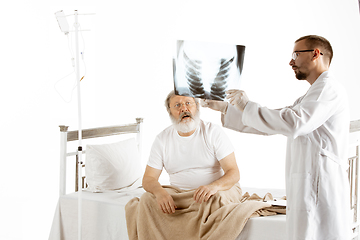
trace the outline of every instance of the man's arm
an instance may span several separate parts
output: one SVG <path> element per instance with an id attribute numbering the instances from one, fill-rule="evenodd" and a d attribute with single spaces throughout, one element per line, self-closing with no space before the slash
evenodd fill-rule
<path id="1" fill-rule="evenodd" d="M 146 191 L 151 193 L 155 196 L 160 209 L 165 213 L 166 213 L 170 214 L 175 212 L 176 207 L 173 199 L 170 195 L 161 185 L 158 181 L 159 178 L 162 171 L 151 167 L 147 165 L 143 178 L 142 183 L 143 187 Z"/>
<path id="2" fill-rule="evenodd" d="M 221 120 L 223 127 L 225 127 L 232 130 L 241 132 L 246 133 L 262 135 L 272 135 L 270 134 L 259 131 L 254 128 L 245 125 L 242 121 L 243 112 L 241 111 L 237 108 L 236 107 L 229 104 L 227 111 L 225 114 L 221 114 Z"/>
<path id="3" fill-rule="evenodd" d="M 222 113 L 221 116 L 221 121 L 223 126 L 229 129 L 230 129 L 241 132 L 248 133 L 263 135 L 270 135 L 257 130 L 253 128 L 246 126 L 242 123 L 242 114 L 243 112 L 241 111 L 236 107 L 223 101 L 211 100 L 205 100 L 201 99 L 201 103 L 200 101 L 202 107 L 206 107 Z"/>
<path id="4" fill-rule="evenodd" d="M 194 200 L 199 203 L 205 202 L 213 195 L 218 191 L 227 190 L 234 186 L 240 179 L 240 175 L 238 167 L 236 161 L 234 152 L 219 161 L 221 166 L 224 171 L 224 175 L 222 177 L 208 185 L 202 186 L 201 186 L 195 191 L 194 196 Z"/>

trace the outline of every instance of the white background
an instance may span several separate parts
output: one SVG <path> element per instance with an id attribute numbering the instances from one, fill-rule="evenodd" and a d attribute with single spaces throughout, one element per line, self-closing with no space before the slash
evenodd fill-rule
<path id="1" fill-rule="evenodd" d="M 49 1 L 44 0 L 22 1 L 3 2 L 0 7 L 1 39 L 0 49 L 1 147 L 0 186 L 0 239 L 48 239 L 59 190 L 59 124 L 69 125 L 72 130 L 77 128 L 77 103 L 75 90 L 69 103 L 64 102 L 54 89 L 55 84 L 67 87 L 68 91 L 63 93 L 63 97 L 69 99 L 74 78 L 74 74 L 58 82 L 63 77 L 72 72 L 71 57 L 66 36 L 60 32 L 54 13 L 63 9 L 67 15 L 77 10 L 81 13 L 97 13 L 93 16 L 80 16 L 80 23 L 83 29 L 92 29 L 83 33 L 85 44 L 84 57 L 86 64 L 86 75 L 81 84 L 83 128 L 120 124 L 136 121 L 136 117 L 144 117 L 144 135 L 143 162 L 147 159 L 153 139 L 163 129 L 171 123 L 162 102 L 173 86 L 172 75 L 172 50 L 176 39 L 210 41 L 246 45 L 242 79 L 242 88 L 247 91 L 249 98 L 271 108 L 282 107 L 291 104 L 309 88 L 308 82 L 296 80 L 289 64 L 294 41 L 303 35 L 316 34 L 326 37 L 333 45 L 334 57 L 331 69 L 346 88 L 350 97 L 351 119 L 360 119 L 360 85 L 359 73 L 360 61 L 360 25 L 358 0 L 276 0 L 242 1 L 238 0 L 204 1 L 141 0 L 137 1 L 110 0 L 96 1 Z M 284 188 L 285 136 L 262 137 L 233 132 L 225 129 L 236 148 L 236 155 L 241 174 L 241 185 L 252 187 Z M 207 109 L 202 109 L 202 119 L 220 124 L 220 114 Z M 71 25 L 74 19 L 69 17 L 68 21 Z M 84 50 L 81 38 L 81 50 Z"/>

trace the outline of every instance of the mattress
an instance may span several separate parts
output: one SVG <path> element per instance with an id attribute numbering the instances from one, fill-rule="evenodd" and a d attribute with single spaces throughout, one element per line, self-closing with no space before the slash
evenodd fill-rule
<path id="1" fill-rule="evenodd" d="M 112 192 L 94 193 L 86 191 L 82 191 L 82 239 L 87 240 L 95 240 L 104 239 L 111 240 L 128 239 L 125 215 L 125 204 L 131 199 L 135 197 L 140 197 L 144 191 L 141 187 L 137 189 L 125 192 Z M 55 212 L 49 240 L 77 240 L 78 219 L 77 214 L 77 200 L 78 192 L 61 196 L 58 201 Z"/>
<path id="2" fill-rule="evenodd" d="M 276 216 L 258 217 L 249 219 L 239 236 L 235 240 L 261 240 L 265 239 L 270 240 L 285 240 L 286 234 L 286 215 L 274 215 Z M 275 199 L 279 199 L 285 196 L 285 189 L 268 189 L 256 188 L 242 187 L 243 194 L 248 191 L 250 195 L 255 193 L 262 197 L 267 193 L 271 193 Z"/>
<path id="3" fill-rule="evenodd" d="M 145 190 L 141 188 L 122 192 L 113 192 L 94 193 L 87 191 L 82 191 L 82 238 L 85 240 L 92 240 L 105 239 L 110 240 L 117 239 L 126 240 L 128 237 L 125 216 L 125 206 L 128 201 L 135 197 L 140 197 Z M 49 240 L 77 240 L 77 225 L 78 221 L 77 214 L 77 199 L 78 193 L 72 193 L 60 197 L 57 204 L 54 216 L 52 227 L 50 233 Z M 258 217 L 249 219 L 244 228 L 236 240 L 261 240 L 265 239 L 270 240 L 285 240 L 285 233 L 286 215 L 274 215 L 276 216 Z M 278 191 L 274 190 L 270 191 L 258 189 L 243 188 L 243 192 L 256 193 L 261 197 L 268 192 L 272 193 L 274 197 L 279 197 L 284 196 L 282 189 Z"/>

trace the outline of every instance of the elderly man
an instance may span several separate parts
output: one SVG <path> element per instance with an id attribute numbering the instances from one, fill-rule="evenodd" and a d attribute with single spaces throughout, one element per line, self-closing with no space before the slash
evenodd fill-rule
<path id="1" fill-rule="evenodd" d="M 220 126 L 201 121 L 199 117 L 199 104 L 197 100 L 191 97 L 183 96 L 178 96 L 171 92 L 166 99 L 165 104 L 173 124 L 161 132 L 154 141 L 143 179 L 143 188 L 147 191 L 139 198 L 134 198 L 128 202 L 125 208 L 127 227 L 130 240 L 154 239 L 191 240 L 204 240 L 235 239 L 240 233 L 249 218 L 261 215 L 272 215 L 276 213 L 284 213 L 283 210 L 270 209 L 272 205 L 246 193 L 242 195 L 239 183 L 239 173 L 232 145 Z M 167 171 L 170 177 L 171 186 L 161 186 L 158 180 L 163 168 Z"/>
<path id="2" fill-rule="evenodd" d="M 239 131 L 261 134 L 282 134 L 287 136 L 286 177 L 287 209 L 287 240 L 307 240 L 338 240 L 349 239 L 350 227 L 349 187 L 346 170 L 347 162 L 347 146 L 349 126 L 349 113 L 347 96 L 344 88 L 329 71 L 333 51 L 329 41 L 322 37 L 314 35 L 307 35 L 295 41 L 292 57 L 290 64 L 298 80 L 306 80 L 311 86 L 305 95 L 297 99 L 293 105 L 279 109 L 269 109 L 249 100 L 244 91 L 238 90 L 228 90 L 229 105 L 225 102 L 205 101 L 203 105 L 222 112 L 223 126 Z"/>
<path id="3" fill-rule="evenodd" d="M 162 131 L 156 138 L 153 144 L 148 163 L 143 179 L 143 186 L 145 190 L 155 195 L 159 207 L 164 213 L 171 214 L 175 212 L 176 205 L 173 199 L 170 195 L 160 184 L 158 180 L 163 168 L 168 172 L 171 185 L 186 190 L 196 189 L 193 196 L 194 201 L 199 203 L 206 202 L 213 195 L 219 191 L 223 190 L 227 190 L 234 186 L 239 180 L 240 176 L 235 157 L 233 147 L 228 138 L 220 127 L 211 123 L 207 123 L 200 120 L 199 104 L 197 100 L 191 97 L 183 96 L 176 96 L 172 90 L 166 99 L 165 104 L 173 125 Z"/>

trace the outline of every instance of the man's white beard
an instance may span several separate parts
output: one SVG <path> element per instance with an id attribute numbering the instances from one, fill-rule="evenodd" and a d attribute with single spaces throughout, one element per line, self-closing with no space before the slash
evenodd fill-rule
<path id="1" fill-rule="evenodd" d="M 170 115 L 171 120 L 175 129 L 179 132 L 183 133 L 187 133 L 192 131 L 196 129 L 199 125 L 200 121 L 200 113 L 198 110 L 195 115 L 193 115 L 189 112 L 184 112 L 181 116 L 180 114 L 179 119 L 176 119 L 174 116 Z M 183 122 L 181 121 L 182 119 L 183 114 L 186 114 L 190 116 L 187 120 Z"/>

